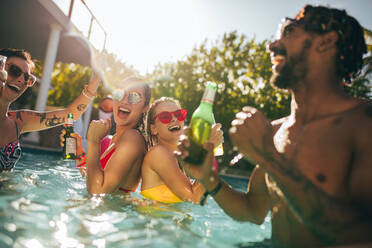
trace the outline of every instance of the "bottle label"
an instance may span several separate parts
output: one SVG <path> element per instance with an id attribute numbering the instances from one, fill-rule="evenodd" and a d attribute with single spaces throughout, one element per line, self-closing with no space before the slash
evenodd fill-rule
<path id="1" fill-rule="evenodd" d="M 213 104 L 216 92 L 212 89 L 208 88 L 207 87 L 202 98 L 202 102 L 207 102 Z"/>
<path id="2" fill-rule="evenodd" d="M 67 137 L 69 138 L 66 138 L 66 154 L 72 154 L 76 155 L 76 139 L 71 137 Z"/>

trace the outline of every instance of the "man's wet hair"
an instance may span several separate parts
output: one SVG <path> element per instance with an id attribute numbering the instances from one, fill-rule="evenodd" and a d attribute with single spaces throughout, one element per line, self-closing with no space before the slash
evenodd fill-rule
<path id="1" fill-rule="evenodd" d="M 306 31 L 322 34 L 333 31 L 337 32 L 339 38 L 337 42 L 338 51 L 338 55 L 336 60 L 337 72 L 345 81 L 350 82 L 358 76 L 363 66 L 363 56 L 367 51 L 366 43 L 365 42 L 363 29 L 357 20 L 347 14 L 345 10 L 342 10 L 320 6 L 305 5 L 295 18 L 296 22 L 303 24 Z"/>
<path id="2" fill-rule="evenodd" d="M 30 65 L 31 69 L 31 71 L 33 71 L 35 67 L 34 61 L 32 59 L 30 53 L 23 49 L 6 48 L 2 48 L 1 50 L 0 48 L 0 55 L 6 56 L 8 59 L 12 57 L 17 57 L 26 60 L 29 65 Z"/>

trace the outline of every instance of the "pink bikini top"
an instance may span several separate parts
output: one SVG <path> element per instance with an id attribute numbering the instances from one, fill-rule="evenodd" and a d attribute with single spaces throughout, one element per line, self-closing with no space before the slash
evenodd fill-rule
<path id="1" fill-rule="evenodd" d="M 115 152 L 116 148 L 114 148 L 109 152 L 101 159 L 100 158 L 100 163 L 103 171 L 106 166 L 108 161 L 114 152 Z M 135 192 L 133 191 L 122 188 L 119 188 L 119 190 L 125 193 L 126 193 Z"/>

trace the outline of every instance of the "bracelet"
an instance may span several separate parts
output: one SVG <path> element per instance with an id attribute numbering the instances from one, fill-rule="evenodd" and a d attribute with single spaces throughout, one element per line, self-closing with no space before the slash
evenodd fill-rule
<path id="1" fill-rule="evenodd" d="M 78 168 L 81 167 L 86 167 L 86 162 L 84 162 L 75 166 Z"/>
<path id="2" fill-rule="evenodd" d="M 84 151 L 83 153 L 79 155 L 74 159 L 77 160 L 81 161 L 81 163 L 75 166 L 78 168 L 83 166 L 86 167 L 86 155 Z"/>
<path id="3" fill-rule="evenodd" d="M 211 191 L 210 192 L 206 190 L 202 197 L 200 201 L 200 205 L 203 206 L 204 206 L 205 203 L 208 195 L 215 196 L 213 195 L 217 194 L 222 187 L 222 181 L 220 180 L 217 186 Z"/>
<path id="4" fill-rule="evenodd" d="M 78 155 L 75 156 L 75 160 L 79 160 L 87 155 L 86 154 L 84 151 L 82 154 Z"/>
<path id="5" fill-rule="evenodd" d="M 87 98 L 91 100 L 97 96 L 97 93 L 94 94 L 92 93 L 87 89 L 88 85 L 85 85 L 84 90 L 83 88 L 82 94 Z"/>

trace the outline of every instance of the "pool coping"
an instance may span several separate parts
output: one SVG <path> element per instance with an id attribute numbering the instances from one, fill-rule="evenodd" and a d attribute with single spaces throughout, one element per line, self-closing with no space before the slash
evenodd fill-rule
<path id="1" fill-rule="evenodd" d="M 20 144 L 23 151 L 28 152 L 34 152 L 40 154 L 47 154 L 59 156 L 62 156 L 62 148 L 58 148 L 44 147 L 37 144 L 30 143 L 26 142 L 21 142 L 21 144 Z"/>
<path id="2" fill-rule="evenodd" d="M 231 178 L 246 179 L 248 180 L 250 178 L 250 174 L 251 174 L 249 171 L 235 168 L 223 168 L 218 174 L 222 176 L 231 177 Z"/>

